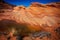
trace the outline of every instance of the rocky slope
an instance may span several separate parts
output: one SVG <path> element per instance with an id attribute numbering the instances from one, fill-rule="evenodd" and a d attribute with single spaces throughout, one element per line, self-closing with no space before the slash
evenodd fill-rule
<path id="1" fill-rule="evenodd" d="M 60 11 L 59 10 L 60 10 L 59 6 L 60 6 L 58 2 L 56 5 L 52 5 L 53 3 L 51 4 L 51 6 L 49 4 L 32 3 L 29 7 L 26 8 L 26 7 L 23 6 L 17 6 L 17 7 L 14 7 L 14 10 L 13 11 L 14 13 L 13 13 L 13 16 L 15 16 L 16 21 L 21 22 L 21 23 L 29 24 L 29 25 L 35 25 L 36 26 L 37 25 L 45 27 L 45 26 L 55 26 L 59 24 L 59 21 L 60 21 Z M 56 5 L 58 5 L 58 7 L 56 7 Z M 37 28 L 40 28 L 40 27 L 37 27 Z M 55 6 L 53 7 L 53 6 Z M 21 20 L 19 21 L 19 20 Z M 19 19 L 20 18 L 20 19 Z M 34 27 L 35 28 L 35 27 Z"/>
<path id="2" fill-rule="evenodd" d="M 1 6 L 2 6 L 2 9 L 0 9 L 0 11 L 3 9 L 4 10 L 4 12 L 2 11 L 2 12 L 0 12 L 0 26 L 1 27 L 0 30 L 4 31 L 7 30 L 9 27 L 13 25 L 14 26 L 15 24 L 16 28 L 22 27 L 22 25 L 25 25 L 25 26 L 23 26 L 24 27 L 26 28 L 27 27 L 31 32 L 35 32 L 35 31 L 46 31 L 46 32 L 49 32 L 52 36 L 51 36 L 51 40 L 59 40 L 60 37 L 59 37 L 60 34 L 59 33 L 60 33 L 59 30 L 60 30 L 60 2 L 57 2 L 58 3 L 40 4 L 41 3 L 35 2 L 30 5 L 29 7 L 24 7 L 24 6 L 12 6 L 4 3 L 4 4 L 0 2 Z M 50 40 L 50 39 L 43 39 L 43 40 Z M 11 31 L 12 33 L 13 34 L 15 31 Z M 19 27 L 17 26 L 19 24 Z M 57 29 L 58 31 L 56 31 Z M 6 11 L 6 10 L 8 10 Z M 21 25 L 21 24 L 23 24 Z M 59 28 L 59 30 L 58 29 Z M 23 33 L 24 34 L 24 33 Z"/>

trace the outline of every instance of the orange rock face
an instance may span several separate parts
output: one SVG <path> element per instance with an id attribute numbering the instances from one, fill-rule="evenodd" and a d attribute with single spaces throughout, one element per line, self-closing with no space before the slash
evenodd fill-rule
<path id="1" fill-rule="evenodd" d="M 19 6 L 13 7 L 13 9 L 10 9 L 12 10 L 8 9 L 10 8 L 6 9 L 7 11 L 6 12 L 5 9 L 2 10 L 4 10 L 4 13 L 2 12 L 0 12 L 0 23 L 1 21 L 0 26 L 1 27 L 3 28 L 1 30 L 6 28 L 7 30 L 6 26 L 7 28 L 8 23 L 12 23 L 13 24 L 15 22 L 10 22 L 12 20 L 17 22 L 15 23 L 24 24 L 32 31 L 38 31 L 42 30 L 45 31 L 50 32 L 52 36 L 51 35 L 52 39 L 50 40 L 59 40 L 60 36 L 59 38 L 60 34 L 58 35 L 59 32 L 56 33 L 54 30 L 56 30 L 59 26 L 60 28 L 60 2 L 47 4 L 41 4 L 37 2 L 32 3 L 29 7 Z M 42 39 L 45 40 L 47 39 Z M 8 10 L 10 10 L 9 12 Z M 9 19 L 10 21 L 8 21 Z M 60 30 L 60 29 L 59 28 L 59 30 Z M 38 39 L 38 38 L 37 37 L 37 39 Z"/>
<path id="2" fill-rule="evenodd" d="M 60 17 L 59 15 L 60 15 L 60 11 L 59 12 L 60 8 L 57 8 L 54 4 L 55 7 L 52 6 L 47 6 L 48 4 L 47 5 L 44 5 L 44 4 L 39 4 L 39 3 L 32 3 L 32 5 L 26 8 L 22 6 L 22 7 L 21 6 L 20 7 L 19 6 L 14 8 L 13 12 L 14 12 L 13 15 L 15 17 L 16 21 L 21 22 L 21 23 L 25 23 L 34 26 L 35 25 L 36 26 L 36 25 L 40 25 L 36 27 L 38 30 L 40 27 L 39 26 L 41 26 L 42 27 L 43 26 L 43 27 L 46 26 L 47 27 L 47 26 L 56 26 L 59 25 Z M 56 5 L 58 5 L 57 3 Z M 51 4 L 52 5 L 52 4 Z M 20 10 L 19 10 L 20 9 Z M 18 10 L 19 10 L 19 11 Z M 33 28 L 33 27 L 32 28 Z M 35 27 L 34 28 L 35 28 Z M 54 27 L 53 28 L 54 28 Z"/>

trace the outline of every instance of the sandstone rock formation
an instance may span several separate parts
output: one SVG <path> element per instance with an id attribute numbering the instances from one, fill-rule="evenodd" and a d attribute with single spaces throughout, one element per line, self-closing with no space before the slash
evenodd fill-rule
<path id="1" fill-rule="evenodd" d="M 0 13 L 4 12 L 8 11 L 7 12 L 12 10 L 14 6 L 15 8 L 15 5 L 12 5 L 7 3 L 2 0 L 3 1 L 0 0 Z"/>
<path id="2" fill-rule="evenodd" d="M 9 27 L 8 25 L 10 24 L 12 25 L 12 24 L 15 24 L 16 25 L 16 24 L 25 24 L 26 26 L 25 27 L 28 27 L 28 29 L 33 32 L 33 31 L 41 31 L 42 30 L 42 31 L 50 32 L 52 36 L 51 36 L 51 40 L 59 40 L 60 37 L 59 31 L 58 32 L 55 32 L 58 27 L 60 27 L 60 2 L 57 2 L 57 3 L 41 4 L 37 2 L 32 3 L 29 7 L 24 7 L 24 6 L 16 6 L 16 7 L 13 7 L 9 5 L 6 7 L 6 9 L 4 9 L 5 6 L 2 7 L 4 11 L 6 11 L 6 12 L 0 12 L 0 27 L 2 27 L 2 29 L 0 28 L 2 30 L 2 29 L 5 29 L 6 31 L 7 27 Z M 4 5 L 7 5 L 7 4 L 4 4 Z M 5 10 L 8 9 L 8 11 Z M 2 4 L 1 2 L 0 4 Z M 9 10 L 11 10 L 10 12 Z M 45 38 L 44 40 L 46 40 Z M 2 6 L 2 5 L 1 5 Z M 0 9 L 1 10 L 1 9 Z M 6 28 L 6 29 L 5 28 Z"/>

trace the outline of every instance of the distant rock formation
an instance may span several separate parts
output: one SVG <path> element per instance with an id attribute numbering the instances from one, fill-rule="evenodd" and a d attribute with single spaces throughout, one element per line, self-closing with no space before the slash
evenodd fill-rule
<path id="1" fill-rule="evenodd" d="M 13 9 L 14 6 L 15 8 L 15 5 L 12 5 L 7 3 L 2 0 L 0 0 L 0 14 L 2 12 L 9 11 Z"/>

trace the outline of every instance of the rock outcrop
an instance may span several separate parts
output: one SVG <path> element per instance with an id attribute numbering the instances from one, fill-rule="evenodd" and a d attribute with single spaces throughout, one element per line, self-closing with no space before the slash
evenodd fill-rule
<path id="1" fill-rule="evenodd" d="M 15 5 L 12 5 L 7 3 L 2 0 L 0 0 L 0 13 L 8 11 L 10 11 L 14 8 L 12 7 L 15 7 Z"/>
<path id="2" fill-rule="evenodd" d="M 21 25 L 21 24 L 25 24 L 26 26 L 23 27 L 28 27 L 29 30 L 30 30 L 31 32 L 40 31 L 42 30 L 42 31 L 50 32 L 52 36 L 51 37 L 52 38 L 51 40 L 59 40 L 60 37 L 59 36 L 60 34 L 58 35 L 59 32 L 55 32 L 56 28 L 60 27 L 60 2 L 57 2 L 57 3 L 41 4 L 37 2 L 32 3 L 29 7 L 24 7 L 24 6 L 12 6 L 7 4 L 0 3 L 2 7 L 2 9 L 0 9 L 1 10 L 3 9 L 4 10 L 4 12 L 3 11 L 2 12 L 0 12 L 0 21 L 1 23 L 0 23 L 0 27 L 2 27 L 2 29 L 1 29 L 2 30 L 2 29 L 5 29 L 6 30 L 7 28 L 6 27 L 9 27 L 9 24 L 11 24 L 12 25 L 13 24 L 14 25 L 20 24 Z M 5 10 L 8 9 L 8 11 Z M 2 6 L 2 4 L 4 5 Z M 6 8 L 5 6 L 7 6 Z M 11 10 L 10 12 L 9 10 Z M 20 26 L 18 28 L 22 26 Z M 17 28 L 17 27 L 16 27 Z M 6 28 L 6 29 L 5 28 Z M 46 40 L 46 39 L 45 40 Z"/>

